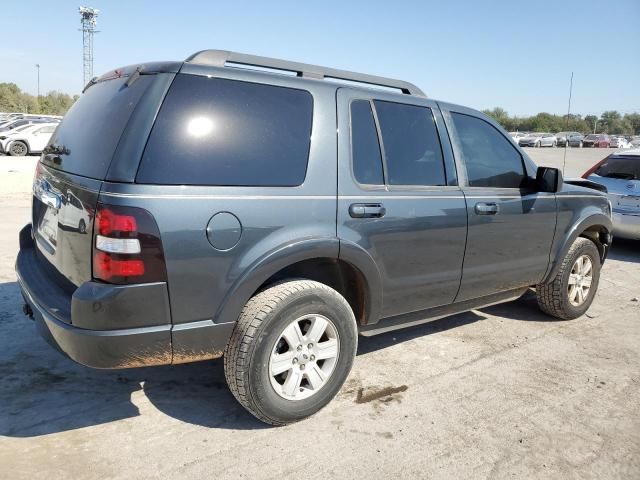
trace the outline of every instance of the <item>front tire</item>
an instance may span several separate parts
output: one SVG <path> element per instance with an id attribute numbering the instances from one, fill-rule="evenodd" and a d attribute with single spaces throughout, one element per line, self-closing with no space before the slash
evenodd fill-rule
<path id="1" fill-rule="evenodd" d="M 278 284 L 259 293 L 249 300 L 243 309 L 224 353 L 225 376 L 230 389 L 237 400 L 254 416 L 265 423 L 278 426 L 292 423 L 311 416 L 328 404 L 339 391 L 351 370 L 357 347 L 357 328 L 353 311 L 345 299 L 335 290 L 318 282 L 307 280 L 297 280 Z"/>
<path id="2" fill-rule="evenodd" d="M 24 142 L 20 141 L 16 141 L 11 144 L 11 145 L 8 153 L 12 156 L 23 156 L 27 155 L 28 151 L 28 147 Z"/>
<path id="3" fill-rule="evenodd" d="M 574 319 L 584 314 L 592 304 L 598 287 L 601 267 L 599 251 L 594 243 L 588 239 L 579 237 L 571 246 L 556 275 L 550 282 L 537 285 L 536 294 L 539 307 L 542 311 L 557 318 L 565 320 Z"/>

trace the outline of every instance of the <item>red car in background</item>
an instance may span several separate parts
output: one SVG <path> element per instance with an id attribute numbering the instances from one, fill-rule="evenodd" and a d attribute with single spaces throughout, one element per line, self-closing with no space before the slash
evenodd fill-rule
<path id="1" fill-rule="evenodd" d="M 592 134 L 586 136 L 583 140 L 583 147 L 608 148 L 610 144 L 610 139 L 608 135 L 598 134 Z"/>

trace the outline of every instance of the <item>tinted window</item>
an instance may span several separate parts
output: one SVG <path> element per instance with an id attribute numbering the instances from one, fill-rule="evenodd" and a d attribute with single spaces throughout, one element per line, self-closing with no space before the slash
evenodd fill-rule
<path id="1" fill-rule="evenodd" d="M 177 75 L 165 100 L 149 139 L 136 180 L 141 183 L 170 184 L 260 186 L 296 186 L 304 182 L 309 151 L 312 120 L 312 98 L 309 92 L 289 88 L 193 75 Z"/>
<path id="2" fill-rule="evenodd" d="M 119 140 L 132 113 L 140 98 L 153 80 L 154 75 L 142 75 L 128 87 L 124 85 L 129 77 L 124 77 L 100 82 L 90 87 L 70 109 L 52 137 L 51 143 L 59 146 L 69 153 L 43 157 L 43 163 L 66 172 L 101 179 L 105 177 Z"/>
<path id="3" fill-rule="evenodd" d="M 366 184 L 384 184 L 382 161 L 376 128 L 369 101 L 359 100 L 351 103 L 351 132 L 352 152 L 353 170 L 355 178 L 359 183 Z"/>
<path id="4" fill-rule="evenodd" d="M 640 180 L 640 157 L 628 157 L 620 156 L 622 157 L 611 156 L 602 163 L 595 172 L 599 176 L 633 180 Z"/>
<path id="5" fill-rule="evenodd" d="M 374 101 L 379 121 L 383 143 L 388 176 L 387 183 L 393 185 L 420 185 L 433 186 L 446 185 L 442 153 L 433 115 L 431 109 L 424 107 L 381 101 Z"/>
<path id="6" fill-rule="evenodd" d="M 520 154 L 509 140 L 489 123 L 481 119 L 463 114 L 451 113 L 466 170 L 469 186 L 480 187 L 513 188 L 520 187 L 525 177 L 523 162 Z"/>

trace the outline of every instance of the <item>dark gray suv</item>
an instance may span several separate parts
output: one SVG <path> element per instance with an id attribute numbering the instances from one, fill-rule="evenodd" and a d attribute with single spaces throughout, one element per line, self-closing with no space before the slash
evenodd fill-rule
<path id="1" fill-rule="evenodd" d="M 211 50 L 196 53 L 184 62 L 151 63 L 118 69 L 92 81 L 57 129 L 38 163 L 33 189 L 32 222 L 21 231 L 16 270 L 25 301 L 24 310 L 45 338 L 76 362 L 96 368 L 121 368 L 190 362 L 223 356 L 227 381 L 237 400 L 263 422 L 278 425 L 300 420 L 318 411 L 334 397 L 350 372 L 359 335 L 370 335 L 513 299 L 535 286 L 541 309 L 560 319 L 573 319 L 583 314 L 592 302 L 611 239 L 611 208 L 607 198 L 587 181 L 564 181 L 558 169 L 537 167 L 494 121 L 476 110 L 429 99 L 415 85 L 391 79 L 254 56 Z"/>

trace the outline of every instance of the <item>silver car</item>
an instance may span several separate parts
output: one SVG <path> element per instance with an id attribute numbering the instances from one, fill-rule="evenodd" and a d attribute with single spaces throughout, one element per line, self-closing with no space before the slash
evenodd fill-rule
<path id="1" fill-rule="evenodd" d="M 583 177 L 606 187 L 608 191 L 608 196 L 612 206 L 613 228 L 614 236 L 630 239 L 640 240 L 640 148 L 623 152 L 618 152 L 610 155 L 586 172 Z"/>

